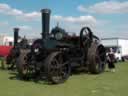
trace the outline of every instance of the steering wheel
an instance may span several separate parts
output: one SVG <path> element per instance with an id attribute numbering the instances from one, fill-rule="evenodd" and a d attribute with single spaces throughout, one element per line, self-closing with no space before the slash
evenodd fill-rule
<path id="1" fill-rule="evenodd" d="M 81 47 L 83 47 L 89 43 L 89 41 L 93 40 L 92 39 L 93 34 L 92 33 L 91 29 L 88 27 L 83 27 L 80 32 L 80 43 Z"/>

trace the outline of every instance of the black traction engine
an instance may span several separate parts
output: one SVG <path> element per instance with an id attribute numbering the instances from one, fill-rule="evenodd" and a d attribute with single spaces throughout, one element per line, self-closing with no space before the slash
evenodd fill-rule
<path id="1" fill-rule="evenodd" d="M 32 45 L 30 49 L 21 49 L 19 53 L 20 53 L 16 60 L 16 64 L 19 76 L 23 79 L 32 77 L 35 78 L 40 78 L 44 77 L 50 82 L 55 84 L 62 83 L 68 79 L 71 74 L 72 71 L 78 69 L 83 69 L 91 73 L 96 74 L 103 72 L 105 68 L 106 56 L 105 48 L 104 47 L 100 42 L 99 38 L 93 34 L 93 33 L 89 27 L 85 27 L 80 30 L 79 36 L 75 35 L 71 35 L 63 29 L 58 26 L 56 26 L 50 33 L 49 31 L 50 19 L 50 15 L 51 11 L 48 9 L 43 9 L 41 10 L 42 18 L 42 38 L 35 40 Z"/>

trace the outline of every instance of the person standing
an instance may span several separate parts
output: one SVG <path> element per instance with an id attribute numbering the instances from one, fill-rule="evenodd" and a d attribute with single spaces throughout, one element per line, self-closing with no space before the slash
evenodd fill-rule
<path id="1" fill-rule="evenodd" d="M 112 48 L 111 47 L 107 53 L 107 58 L 108 68 L 109 68 L 111 72 L 115 72 L 115 55 Z"/>

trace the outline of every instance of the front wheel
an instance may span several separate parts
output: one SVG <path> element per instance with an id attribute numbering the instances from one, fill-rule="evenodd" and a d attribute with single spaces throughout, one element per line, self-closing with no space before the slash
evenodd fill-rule
<path id="1" fill-rule="evenodd" d="M 66 58 L 63 53 L 59 52 L 54 52 L 52 53 L 46 58 L 45 67 L 47 75 L 48 81 L 49 81 L 54 84 L 57 84 L 65 82 L 69 77 L 70 76 L 71 68 Z"/>
<path id="2" fill-rule="evenodd" d="M 20 49 L 20 54 L 18 58 L 17 56 L 16 62 L 16 66 L 18 74 L 21 79 L 27 79 L 29 72 L 28 64 L 27 64 L 26 60 L 28 52 L 28 50 L 23 50 L 25 49 L 21 50 Z"/>

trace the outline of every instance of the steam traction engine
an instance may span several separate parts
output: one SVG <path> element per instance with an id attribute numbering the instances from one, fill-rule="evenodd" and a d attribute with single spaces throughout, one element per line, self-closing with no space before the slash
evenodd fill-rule
<path id="1" fill-rule="evenodd" d="M 29 77 L 31 73 L 35 78 L 37 77 L 41 77 L 45 76 L 49 82 L 51 82 L 55 84 L 62 83 L 67 80 L 70 75 L 70 74 L 74 69 L 81 68 L 86 69 L 88 72 L 96 74 L 104 71 L 105 63 L 105 55 L 106 55 L 104 46 L 99 42 L 99 38 L 95 36 L 92 32 L 89 27 L 85 27 L 81 29 L 80 34 L 79 36 L 72 36 L 70 35 L 58 26 L 56 27 L 49 33 L 49 29 L 50 15 L 51 11 L 48 9 L 43 9 L 42 11 L 41 9 L 42 17 L 42 38 L 38 39 L 34 41 L 31 47 L 31 50 L 23 50 L 25 49 L 20 50 L 19 55 L 16 61 L 16 64 L 18 72 L 20 77 L 24 79 Z"/>
<path id="2" fill-rule="evenodd" d="M 19 28 L 14 28 L 14 45 L 10 50 L 8 56 L 7 54 L 6 62 L 8 66 L 8 69 L 14 70 L 16 66 L 15 67 L 17 57 L 19 56 L 21 48 L 22 49 L 29 50 L 29 45 L 28 41 L 25 37 L 23 38 L 20 37 L 19 35 Z M 19 36 L 20 38 L 20 39 L 19 41 Z"/>

